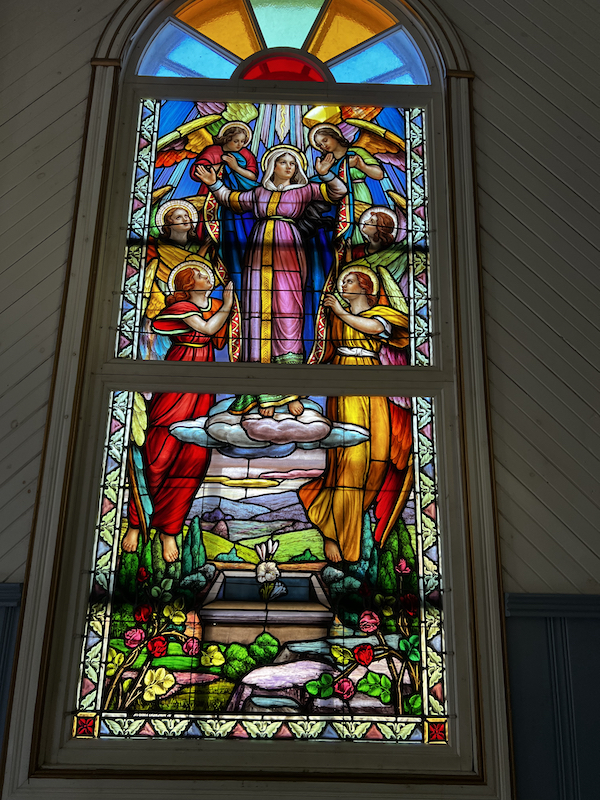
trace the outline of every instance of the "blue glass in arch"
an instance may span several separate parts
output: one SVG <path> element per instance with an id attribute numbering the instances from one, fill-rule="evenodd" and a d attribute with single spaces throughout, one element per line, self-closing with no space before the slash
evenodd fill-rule
<path id="1" fill-rule="evenodd" d="M 430 83 L 428 72 L 420 52 L 405 30 L 399 28 L 387 34 L 371 45 L 365 47 L 359 52 L 332 60 L 328 64 L 335 79 L 340 83 L 368 83 L 421 85 Z"/>
<path id="2" fill-rule="evenodd" d="M 179 25 L 169 20 L 157 33 L 149 44 L 139 64 L 137 73 L 140 75 L 166 77 L 181 77 L 229 78 L 239 62 L 233 55 L 228 57 L 214 49 L 192 32 L 187 32 Z"/>

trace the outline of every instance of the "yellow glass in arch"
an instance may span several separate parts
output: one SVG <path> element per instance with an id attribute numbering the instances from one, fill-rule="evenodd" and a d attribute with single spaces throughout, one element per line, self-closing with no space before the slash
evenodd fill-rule
<path id="1" fill-rule="evenodd" d="M 347 50 L 358 45 L 398 23 L 393 15 L 369 0 L 331 0 L 307 48 L 309 52 L 323 61 L 327 61 Z"/>
<path id="2" fill-rule="evenodd" d="M 236 55 L 243 59 L 262 49 L 249 14 L 243 0 L 196 0 L 178 11 L 175 16 L 180 20 Z"/>

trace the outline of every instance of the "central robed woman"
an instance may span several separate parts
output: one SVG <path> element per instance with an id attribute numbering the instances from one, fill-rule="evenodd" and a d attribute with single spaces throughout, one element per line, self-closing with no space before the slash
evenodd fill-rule
<path id="1" fill-rule="evenodd" d="M 303 242 L 297 224 L 311 202 L 323 199 L 330 203 L 338 202 L 347 192 L 345 184 L 330 171 L 335 159 L 329 154 L 316 160 L 315 168 L 321 179 L 320 183 L 309 182 L 305 172 L 307 164 L 305 154 L 290 145 L 279 145 L 268 150 L 262 159 L 263 177 L 261 186 L 248 191 L 231 191 L 218 179 L 214 168 L 197 165 L 196 176 L 207 185 L 218 203 L 231 209 L 239 215 L 251 210 L 256 220 L 247 244 L 244 262 L 242 309 L 243 360 L 267 363 L 301 363 L 304 359 L 303 339 L 304 305 L 307 265 Z"/>
<path id="2" fill-rule="evenodd" d="M 305 484 L 298 493 L 310 520 L 323 535 L 326 559 L 331 562 L 356 562 L 360 557 L 364 515 L 371 506 L 376 520 L 374 534 L 375 542 L 382 545 L 405 506 L 412 486 L 412 432 L 410 410 L 402 406 L 404 398 L 389 398 L 377 396 L 344 396 L 327 398 L 327 415 L 331 420 L 361 426 L 370 432 L 369 440 L 361 444 L 328 450 L 325 470 L 321 476 Z M 323 301 L 330 314 L 323 360 L 326 364 L 378 365 L 382 347 L 401 351 L 407 347 L 409 339 L 407 315 L 391 307 L 375 273 L 366 267 L 351 267 L 340 274 L 337 286 L 345 306 L 331 293 Z"/>

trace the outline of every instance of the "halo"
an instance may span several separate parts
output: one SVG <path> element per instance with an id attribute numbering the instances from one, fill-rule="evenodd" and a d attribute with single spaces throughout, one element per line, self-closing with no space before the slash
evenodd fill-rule
<path id="1" fill-rule="evenodd" d="M 358 225 L 362 232 L 362 226 L 364 222 L 368 217 L 370 215 L 374 213 L 385 213 L 393 222 L 393 238 L 395 241 L 398 231 L 399 223 L 398 218 L 394 211 L 388 207 L 380 206 L 371 206 L 360 216 Z"/>
<path id="2" fill-rule="evenodd" d="M 298 148 L 292 145 L 283 144 L 270 147 L 263 156 L 261 162 L 261 169 L 265 170 L 268 157 L 273 153 L 279 151 L 288 152 L 292 152 L 298 156 L 303 170 L 306 171 L 308 166 L 306 155 Z"/>
<path id="3" fill-rule="evenodd" d="M 323 128 L 328 128 L 336 130 L 345 140 L 348 137 L 345 137 L 338 125 L 331 123 L 322 123 L 317 125 L 316 125 L 310 129 L 308 135 L 309 141 L 312 147 L 316 150 L 323 152 L 320 147 L 316 144 L 315 139 L 316 134 Z"/>
<path id="4" fill-rule="evenodd" d="M 198 212 L 194 205 L 187 200 L 177 199 L 173 199 L 162 204 L 157 210 L 155 223 L 157 228 L 162 232 L 162 228 L 164 225 L 164 218 L 167 212 L 173 208 L 184 208 L 188 213 L 193 224 L 198 223 Z"/>
<path id="5" fill-rule="evenodd" d="M 243 128 L 247 135 L 247 143 L 251 141 L 253 134 L 252 130 L 246 123 L 239 121 L 231 121 L 227 122 L 220 128 L 218 136 L 223 137 L 228 129 L 234 127 L 238 127 Z"/>
<path id="6" fill-rule="evenodd" d="M 337 280 L 337 292 L 341 295 L 342 282 L 345 275 L 351 273 L 362 273 L 370 277 L 373 284 L 373 295 L 377 295 L 379 291 L 379 279 L 375 272 L 368 267 L 360 266 L 353 267 L 349 266 L 342 270 Z"/>
<path id="7" fill-rule="evenodd" d="M 211 282 L 211 291 L 214 287 L 215 281 L 213 271 L 207 262 L 196 260 L 188 260 L 183 262 L 171 271 L 168 280 L 168 287 L 169 293 L 173 294 L 176 290 L 174 283 L 174 279 L 179 272 L 184 269 L 190 267 L 198 269 L 204 272 Z"/>

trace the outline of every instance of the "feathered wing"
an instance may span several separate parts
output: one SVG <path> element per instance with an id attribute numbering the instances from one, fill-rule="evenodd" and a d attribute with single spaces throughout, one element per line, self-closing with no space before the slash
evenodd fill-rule
<path id="1" fill-rule="evenodd" d="M 174 130 L 160 138 L 157 143 L 157 149 L 156 168 L 172 166 L 186 158 L 194 158 L 209 146 L 213 144 L 213 137 L 221 126 L 219 123 L 238 121 L 247 123 L 258 116 L 258 111 L 254 103 L 227 103 L 224 110 L 220 113 L 206 114 L 188 122 L 184 123 Z"/>
<path id="2" fill-rule="evenodd" d="M 146 480 L 142 448 L 145 442 L 148 428 L 148 422 L 147 401 L 142 394 L 134 392 L 131 425 L 131 438 L 128 454 L 129 503 L 134 503 L 138 514 L 143 541 L 147 541 L 150 528 L 150 521 L 153 510 L 153 506 Z"/>
<path id="3" fill-rule="evenodd" d="M 345 120 L 346 123 L 359 129 L 360 133 L 358 139 L 353 142 L 353 146 L 362 147 L 373 155 L 378 156 L 384 154 L 396 154 L 405 151 L 405 140 L 391 131 L 373 122 L 367 120 L 355 118 Z"/>
<path id="4" fill-rule="evenodd" d="M 184 123 L 174 130 L 160 138 L 157 143 L 156 168 L 172 166 L 186 158 L 194 158 L 207 147 L 213 143 L 213 135 L 207 130 L 208 126 L 222 119 L 222 114 L 209 114 L 186 123 Z"/>
<path id="5" fill-rule="evenodd" d="M 374 510 L 376 521 L 374 536 L 376 542 L 381 548 L 405 507 L 413 487 L 412 424 L 411 410 L 400 405 L 396 402 L 405 398 L 389 398 L 390 422 L 390 458 L 384 482 L 374 502 Z"/>

